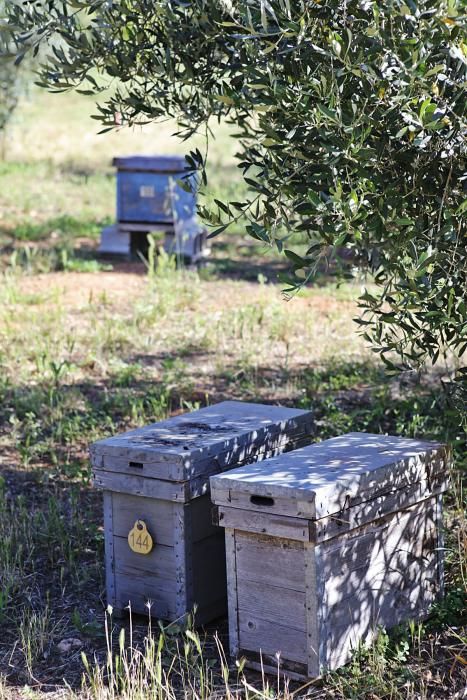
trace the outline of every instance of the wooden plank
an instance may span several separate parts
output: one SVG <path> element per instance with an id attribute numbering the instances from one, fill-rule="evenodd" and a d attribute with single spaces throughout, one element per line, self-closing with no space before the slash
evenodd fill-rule
<path id="1" fill-rule="evenodd" d="M 298 631 L 286 625 L 264 619 L 260 616 L 245 613 L 240 615 L 239 622 L 239 631 L 240 647 L 244 652 L 252 651 L 263 655 L 280 656 L 281 660 L 286 662 L 290 661 L 306 663 L 307 655 L 307 638 L 304 630 Z"/>
<path id="2" fill-rule="evenodd" d="M 315 546 L 307 542 L 304 546 L 305 570 L 305 578 L 306 586 L 305 590 L 306 624 L 306 657 L 309 677 L 315 677 L 319 676 L 319 650 L 320 644 L 319 635 L 318 612 L 317 583 L 317 576 L 315 552 Z"/>
<path id="3" fill-rule="evenodd" d="M 157 543 L 149 554 L 139 554 L 132 551 L 128 544 L 127 538 L 114 536 L 113 544 L 114 550 L 114 566 L 116 574 L 121 573 L 130 576 L 134 573 L 138 576 L 140 572 L 149 572 L 153 575 L 165 580 L 171 581 L 173 586 L 175 580 L 176 570 L 175 552 L 173 546 L 168 546 Z"/>
<path id="4" fill-rule="evenodd" d="M 167 501 L 117 493 L 113 493 L 113 508 L 114 512 L 113 531 L 116 536 L 126 538 L 138 518 L 145 522 L 157 548 L 157 544 L 172 546 L 174 541 L 173 515 L 176 504 Z"/>
<path id="5" fill-rule="evenodd" d="M 438 473 L 445 470 L 448 460 L 447 449 L 441 444 L 388 436 L 351 433 L 278 456 L 260 464 L 245 466 L 211 478 L 212 498 L 215 504 L 224 505 L 222 499 L 229 492 L 283 499 L 275 510 L 276 514 L 296 517 L 297 511 L 305 500 L 315 504 L 315 512 L 309 516 L 317 519 L 338 513 L 342 509 L 376 497 L 380 494 L 399 489 L 424 479 L 428 482 Z"/>
<path id="6" fill-rule="evenodd" d="M 175 591 L 173 586 L 168 590 L 163 589 L 160 584 L 160 579 L 152 578 L 148 573 L 143 576 L 134 577 L 136 576 L 127 577 L 119 576 L 116 580 L 116 596 L 117 606 L 121 609 L 125 609 L 129 604 L 132 611 L 143 615 L 157 617 L 164 620 L 174 620 L 177 615 L 177 604 Z"/>
<path id="7" fill-rule="evenodd" d="M 178 455 L 157 455 L 155 459 L 151 462 L 145 462 L 137 460 L 135 455 L 132 451 L 128 451 L 123 456 L 117 456 L 104 454 L 99 456 L 93 460 L 93 467 L 95 472 L 101 471 L 128 474 L 131 476 L 143 476 L 147 478 L 175 481 L 179 481 L 180 470 L 184 468 L 183 463 Z"/>
<path id="8" fill-rule="evenodd" d="M 442 494 L 448 487 L 448 477 L 444 475 L 438 475 L 429 482 L 425 480 L 418 483 L 383 494 L 369 501 L 362 502 L 345 509 L 339 514 L 320 519 L 315 522 L 312 538 L 316 544 L 328 540 L 392 513 L 398 512 L 437 494 Z"/>
<path id="9" fill-rule="evenodd" d="M 116 587 L 120 590 L 127 587 L 127 582 L 130 581 L 136 586 L 138 581 L 141 586 L 141 591 L 146 590 L 150 585 L 151 595 L 154 597 L 165 597 L 169 596 L 171 600 L 173 599 L 175 584 L 175 575 L 165 575 L 159 570 L 151 570 L 135 569 L 122 563 L 122 566 L 116 569 Z"/>
<path id="10" fill-rule="evenodd" d="M 315 569 L 316 581 L 316 599 L 317 603 L 316 614 L 316 618 L 318 641 L 318 674 L 320 675 L 326 664 L 328 649 L 327 628 L 326 630 L 325 620 L 327 613 L 327 609 L 325 603 L 325 591 L 326 581 L 324 572 L 325 568 L 323 564 L 323 547 L 318 546 L 314 546 Z"/>
<path id="11" fill-rule="evenodd" d="M 332 670 L 348 660 L 352 649 L 361 640 L 369 640 L 379 624 L 388 628 L 408 619 L 417 619 L 426 615 L 440 589 L 437 568 L 435 506 L 436 499 L 432 498 L 399 513 L 384 518 L 349 535 L 318 545 L 316 549 L 319 555 L 320 575 L 324 582 L 324 592 L 320 601 L 323 612 L 320 634 L 326 638 L 327 647 L 321 664 Z"/>
<path id="12" fill-rule="evenodd" d="M 295 591 L 271 584 L 267 585 L 251 581 L 243 581 L 237 575 L 237 594 L 238 618 L 240 623 L 246 617 L 252 615 L 256 618 L 279 624 L 302 632 L 306 632 L 306 604 L 304 592 Z"/>
<path id="13" fill-rule="evenodd" d="M 231 528 L 225 528 L 225 535 L 226 559 L 227 585 L 228 611 L 229 637 L 229 643 L 230 653 L 233 658 L 237 655 L 239 648 L 239 634 L 238 611 L 237 586 L 236 554 L 235 537 L 235 531 Z"/>
<path id="14" fill-rule="evenodd" d="M 236 531 L 236 558 L 238 577 L 244 581 L 251 581 L 266 585 L 277 581 L 280 586 L 301 592 L 305 592 L 305 572 L 304 543 L 293 540 L 259 535 L 238 531 Z"/>
<path id="15" fill-rule="evenodd" d="M 300 681 L 307 680 L 308 677 L 306 664 L 291 661 L 281 658 L 278 660 L 276 656 L 272 656 L 265 653 L 261 654 L 248 650 L 241 649 L 239 655 L 244 656 L 245 660 L 245 666 L 264 674 L 268 674 L 276 678 L 279 676 L 280 678 Z"/>
<path id="16" fill-rule="evenodd" d="M 266 534 L 282 538 L 301 541 L 310 541 L 309 522 L 306 520 L 298 518 L 286 517 L 260 513 L 234 508 L 227 508 L 223 506 L 219 506 L 217 512 L 218 523 L 223 527 L 236 529 L 261 534 Z"/>
<path id="17" fill-rule="evenodd" d="M 174 530 L 174 546 L 176 565 L 176 614 L 177 618 L 182 618 L 188 613 L 192 611 L 193 603 L 193 589 L 192 548 L 189 535 L 191 522 L 191 509 L 180 505 L 174 508 L 174 515 L 172 523 Z"/>
<path id="18" fill-rule="evenodd" d="M 114 492 L 178 502 L 185 502 L 189 499 L 186 483 L 182 483 L 152 479 L 147 479 L 143 477 L 111 472 L 99 471 L 93 471 L 93 481 L 95 486 L 102 489 Z"/>
<path id="19" fill-rule="evenodd" d="M 294 515 L 293 517 L 313 519 L 315 514 L 314 500 L 308 501 L 303 498 L 295 500 L 291 504 L 289 496 L 272 496 L 266 492 L 260 495 L 254 494 L 240 490 L 236 490 L 235 485 L 230 488 L 222 489 L 218 487 L 214 490 L 211 497 L 214 503 L 244 510 L 254 510 L 265 514 L 280 515 L 293 511 Z"/>
<path id="20" fill-rule="evenodd" d="M 103 496 L 104 527 L 105 541 L 105 569 L 106 591 L 106 604 L 116 608 L 115 572 L 114 563 L 114 541 L 113 518 L 113 504 L 112 493 L 104 491 Z M 116 610 L 117 615 L 120 612 Z"/>
<path id="21" fill-rule="evenodd" d="M 315 550 L 328 558 L 320 563 L 326 574 L 345 575 L 340 562 L 350 559 L 357 566 L 365 567 L 367 562 L 365 553 L 374 546 L 387 548 L 391 546 L 391 542 L 387 538 L 395 537 L 395 545 L 399 536 L 398 527 L 403 532 L 405 521 L 413 517 L 418 517 L 425 528 L 425 521 L 430 522 L 430 528 L 434 533 L 435 525 L 433 519 L 433 505 L 434 499 L 428 499 L 396 513 L 387 514 L 383 517 L 349 532 L 345 532 L 339 537 L 321 543 Z M 411 548 L 406 551 L 411 552 L 413 556 L 421 556 L 422 552 L 417 546 L 417 540 L 413 540 Z"/>

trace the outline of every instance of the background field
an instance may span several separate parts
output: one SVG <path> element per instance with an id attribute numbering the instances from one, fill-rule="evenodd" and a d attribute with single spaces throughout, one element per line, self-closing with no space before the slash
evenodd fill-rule
<path id="1" fill-rule="evenodd" d="M 143 262 L 113 262 L 96 256 L 99 228 L 113 221 L 115 188 L 111 157 L 134 153 L 184 153 L 185 147 L 172 138 L 173 124 L 96 136 L 92 100 L 74 95 L 53 96 L 32 91 L 21 107 L 4 143 L 5 160 L 0 161 L 0 582 L 0 698 L 33 697 L 137 697 L 212 696 L 280 697 L 284 696 L 394 698 L 463 697 L 467 654 L 465 625 L 466 525 L 459 478 L 465 463 L 465 435 L 445 399 L 438 373 L 390 379 L 357 333 L 354 319 L 360 282 L 338 286 L 331 274 L 321 274 L 314 285 L 291 301 L 285 301 L 275 277 L 285 262 L 273 252 L 245 238 L 241 228 L 214 241 L 211 265 L 199 271 L 176 270 L 169 259 L 149 271 Z M 381 635 L 374 647 L 357 655 L 350 667 L 301 689 L 222 667 L 212 630 L 201 637 L 173 626 L 163 632 L 160 648 L 144 643 L 148 622 L 135 619 L 135 653 L 119 647 L 119 624 L 109 619 L 105 628 L 101 496 L 90 488 L 87 445 L 97 438 L 226 398 L 269 402 L 314 409 L 322 439 L 352 429 L 449 440 L 454 445 L 456 464 L 446 515 L 447 594 L 428 622 Z M 208 198 L 237 196 L 242 187 L 233 158 L 236 144 L 222 125 L 211 145 Z M 106 667 L 110 631 L 114 626 L 113 643 L 123 668 Z M 151 657 L 151 679 L 137 673 Z M 225 622 L 220 625 L 220 642 L 225 642 Z M 103 677 L 111 677 L 106 691 Z"/>

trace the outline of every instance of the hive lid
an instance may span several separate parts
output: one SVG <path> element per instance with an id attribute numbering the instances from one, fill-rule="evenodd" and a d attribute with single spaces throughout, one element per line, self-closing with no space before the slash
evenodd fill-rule
<path id="1" fill-rule="evenodd" d="M 114 157 L 112 164 L 120 170 L 140 171 L 144 171 L 166 173 L 176 173 L 180 174 L 189 171 L 186 160 L 183 156 L 137 156 Z"/>
<path id="2" fill-rule="evenodd" d="M 360 433 L 350 433 L 277 456 L 259 463 L 237 468 L 221 475 L 211 477 L 211 497 L 215 504 L 280 515 L 287 515 L 315 520 L 337 513 L 350 506 L 377 498 L 423 481 L 427 483 L 426 492 L 430 493 L 432 481 L 447 470 L 447 450 L 445 446 L 437 443 L 391 436 Z"/>
<path id="3" fill-rule="evenodd" d="M 121 471 L 128 472 L 129 462 L 145 469 L 138 474 L 148 478 L 160 478 L 168 480 L 181 481 L 205 474 L 214 473 L 247 459 L 256 451 L 268 451 L 290 439 L 298 440 L 310 434 L 313 426 L 312 415 L 309 411 L 237 401 L 226 401 L 221 403 L 178 416 L 96 442 L 90 448 L 92 464 L 96 470 Z"/>

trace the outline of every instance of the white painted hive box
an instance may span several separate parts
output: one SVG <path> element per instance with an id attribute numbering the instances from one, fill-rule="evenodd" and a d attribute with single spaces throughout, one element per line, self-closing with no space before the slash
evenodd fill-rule
<path id="1" fill-rule="evenodd" d="M 90 447 L 94 484 L 104 490 L 104 515 L 107 601 L 119 615 L 130 603 L 132 611 L 148 614 L 148 601 L 152 616 L 174 621 L 197 606 L 196 622 L 202 624 L 226 612 L 225 546 L 223 529 L 212 525 L 209 476 L 236 466 L 263 459 L 310 442 L 313 426 L 311 412 L 293 409 L 234 401 L 228 401 L 96 442 Z"/>
<path id="2" fill-rule="evenodd" d="M 444 445 L 396 437 L 353 433 L 319 443 L 211 478 L 211 497 L 216 506 L 214 517 L 225 529 L 226 539 L 230 649 L 233 656 L 245 657 L 249 667 L 277 672 L 277 653 L 283 672 L 293 678 L 317 677 L 324 669 L 334 669 L 347 662 L 356 644 L 370 640 L 378 626 L 390 627 L 408 619 L 423 618 L 442 590 L 443 567 L 441 495 L 447 486 L 448 454 Z"/>

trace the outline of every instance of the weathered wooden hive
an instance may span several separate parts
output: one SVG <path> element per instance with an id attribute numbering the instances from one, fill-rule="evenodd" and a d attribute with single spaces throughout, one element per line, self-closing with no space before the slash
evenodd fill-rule
<path id="1" fill-rule="evenodd" d="M 405 620 L 424 617 L 442 589 L 443 555 L 441 536 L 442 492 L 446 489 L 448 455 L 443 445 L 396 437 L 353 433 L 319 443 L 211 478 L 211 491 L 216 521 L 226 529 L 226 545 L 231 655 L 245 656 L 248 666 L 277 672 L 277 653 L 284 673 L 297 678 L 315 677 L 325 669 L 334 669 L 345 663 L 359 642 L 369 640 L 379 624 L 387 628 Z"/>
<path id="2" fill-rule="evenodd" d="M 149 600 L 151 615 L 167 620 L 178 619 L 197 605 L 196 622 L 202 624 L 226 612 L 225 550 L 223 529 L 212 525 L 209 476 L 232 467 L 262 459 L 309 442 L 313 426 L 311 412 L 235 401 L 226 402 L 176 417 L 94 443 L 91 447 L 94 484 L 104 490 L 104 501 L 107 601 L 118 614 L 130 604 L 133 611 L 147 614 Z"/>
<path id="3" fill-rule="evenodd" d="M 209 254 L 206 228 L 200 225 L 196 217 L 196 180 L 194 172 L 187 171 L 185 158 L 175 156 L 129 156 L 113 158 L 113 164 L 117 169 L 117 224 L 103 229 L 99 248 L 99 252 L 128 255 L 139 250 L 145 252 L 147 245 L 147 233 L 160 231 L 165 234 L 164 247 L 166 251 L 191 263 L 199 262 Z M 188 187 L 188 191 L 183 187 L 182 182 Z"/>

